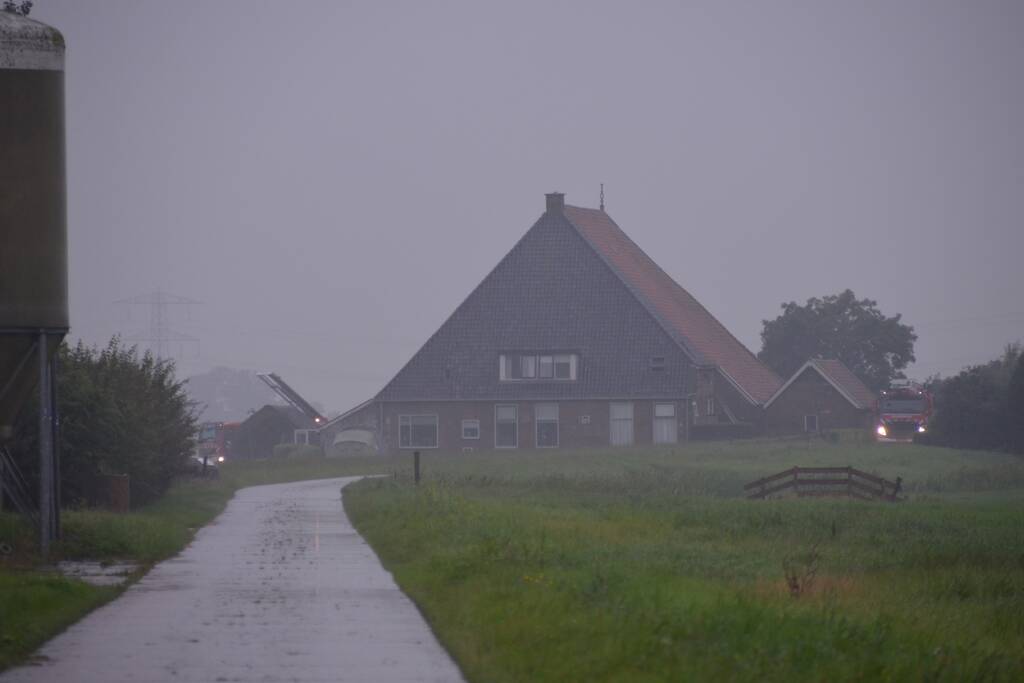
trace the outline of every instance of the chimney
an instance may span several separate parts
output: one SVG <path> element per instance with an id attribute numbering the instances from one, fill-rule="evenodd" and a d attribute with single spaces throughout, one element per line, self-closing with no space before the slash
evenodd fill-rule
<path id="1" fill-rule="evenodd" d="M 562 213 L 564 206 L 564 193 L 554 192 L 545 195 L 546 199 L 546 212 Z"/>

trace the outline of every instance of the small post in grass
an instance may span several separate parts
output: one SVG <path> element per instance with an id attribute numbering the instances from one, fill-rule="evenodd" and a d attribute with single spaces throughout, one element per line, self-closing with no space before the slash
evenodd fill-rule
<path id="1" fill-rule="evenodd" d="M 418 450 L 414 452 L 414 482 L 418 485 L 420 481 L 420 453 Z"/>

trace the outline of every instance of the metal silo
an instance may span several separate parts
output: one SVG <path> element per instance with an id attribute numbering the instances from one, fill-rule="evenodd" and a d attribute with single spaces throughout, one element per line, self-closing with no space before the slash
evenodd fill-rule
<path id="1" fill-rule="evenodd" d="M 55 465 L 53 451 L 56 429 L 53 371 L 55 351 L 68 329 L 64 108 L 64 40 L 58 30 L 14 12 L 0 11 L 0 447 L 10 436 L 15 417 L 38 385 L 40 405 L 40 528 L 43 547 L 56 534 Z"/>

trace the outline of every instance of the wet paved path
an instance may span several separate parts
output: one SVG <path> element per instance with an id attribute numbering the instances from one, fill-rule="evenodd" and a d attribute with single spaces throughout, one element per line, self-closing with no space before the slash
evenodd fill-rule
<path id="1" fill-rule="evenodd" d="M 12 670 L 0 676 L 0 683 L 172 681 L 213 683 L 219 681 L 462 681 L 462 676 L 409 599 L 400 590 L 347 519 L 341 505 L 339 489 L 355 477 L 256 487 L 240 490 L 220 517 L 198 532 L 194 542 L 177 557 L 159 564 L 115 601 L 94 612 L 40 649 L 41 663 Z"/>

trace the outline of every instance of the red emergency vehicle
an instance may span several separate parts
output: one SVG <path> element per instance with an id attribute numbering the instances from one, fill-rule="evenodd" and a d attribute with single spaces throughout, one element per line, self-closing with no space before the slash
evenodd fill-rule
<path id="1" fill-rule="evenodd" d="M 878 402 L 876 433 L 878 439 L 886 441 L 911 441 L 919 434 L 926 433 L 932 412 L 932 396 L 921 386 L 911 381 L 893 382 L 891 388 L 882 392 Z"/>
<path id="2" fill-rule="evenodd" d="M 240 424 L 239 422 L 207 422 L 201 424 L 197 439 L 197 458 L 205 462 L 213 464 L 223 462 L 230 456 L 232 439 Z"/>

